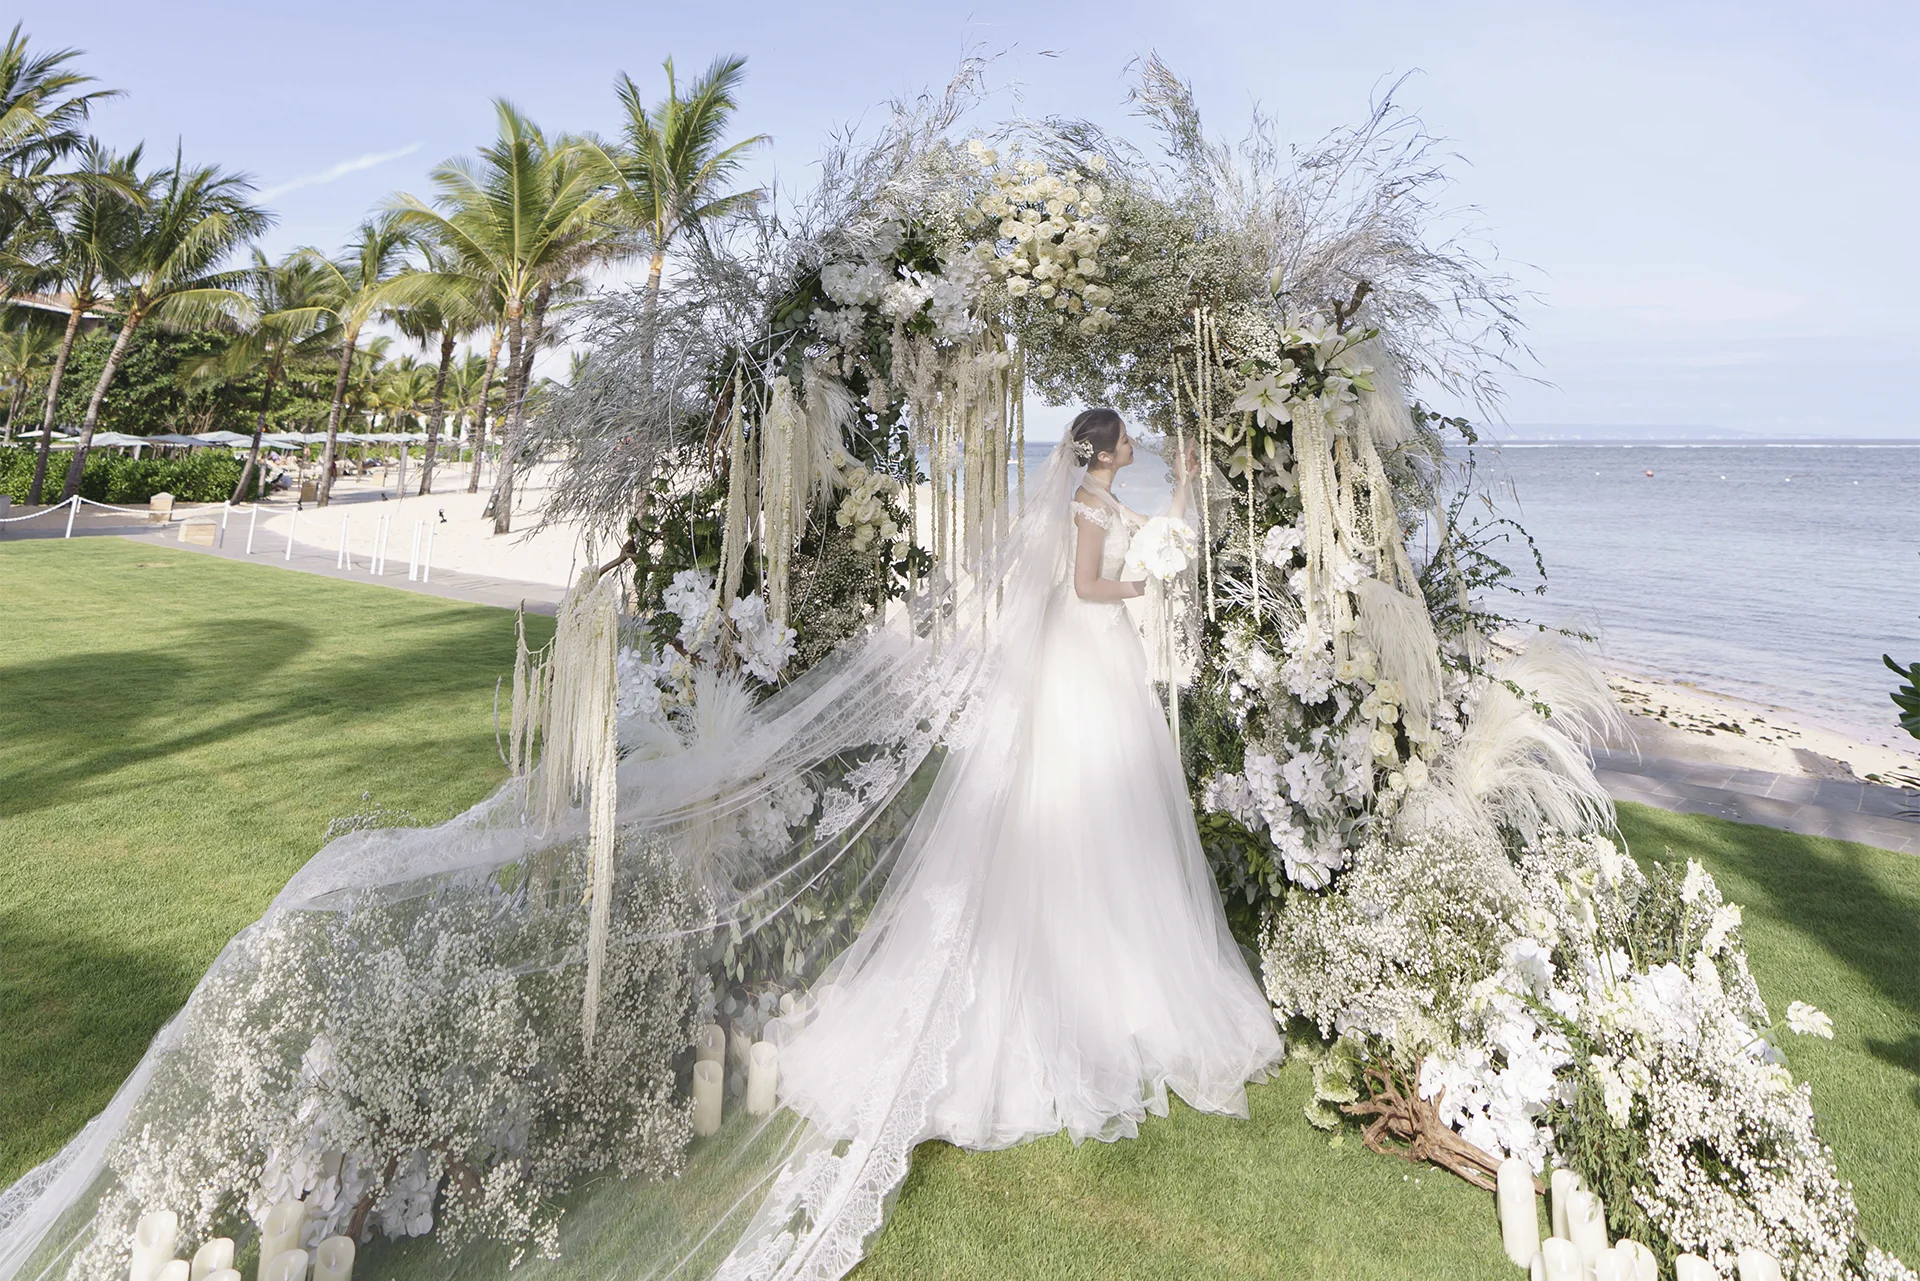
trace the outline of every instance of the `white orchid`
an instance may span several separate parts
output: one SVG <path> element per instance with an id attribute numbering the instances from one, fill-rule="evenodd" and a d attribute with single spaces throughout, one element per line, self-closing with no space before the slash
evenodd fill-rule
<path id="1" fill-rule="evenodd" d="M 1834 1035 L 1834 1027 L 1830 1016 L 1807 1003 L 1796 1001 L 1789 1004 L 1786 1016 L 1787 1025 L 1796 1035 L 1811 1036 L 1831 1040 Z"/>

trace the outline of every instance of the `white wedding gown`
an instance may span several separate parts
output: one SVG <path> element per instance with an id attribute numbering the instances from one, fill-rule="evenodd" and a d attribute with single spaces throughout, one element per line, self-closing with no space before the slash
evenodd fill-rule
<path id="1" fill-rule="evenodd" d="M 1271 1011 L 1229 931 L 1197 832 L 1181 768 L 1125 604 L 1083 601 L 1065 573 L 1049 592 L 1034 658 L 966 751 L 993 756 L 942 774 L 1002 802 L 975 806 L 956 794 L 942 810 L 989 821 L 942 823 L 918 861 L 930 873 L 905 891 L 921 894 L 863 955 L 850 955 L 814 1017 L 781 1050 L 781 1101 L 829 1136 L 863 1133 L 864 1077 L 894 1060 L 906 1039 L 930 1040 L 946 1052 L 921 1110 L 919 1139 L 940 1138 L 973 1149 L 999 1148 L 1064 1130 L 1075 1140 L 1132 1137 L 1143 1114 L 1166 1115 L 1168 1089 L 1203 1111 L 1246 1116 L 1245 1088 L 1283 1053 Z M 1099 506 L 1073 505 L 1075 513 L 1105 529 L 1101 574 L 1117 579 L 1139 517 L 1090 486 Z M 949 1029 L 901 1025 L 943 977 L 953 990 Z M 972 895 L 941 870 L 982 866 Z"/>

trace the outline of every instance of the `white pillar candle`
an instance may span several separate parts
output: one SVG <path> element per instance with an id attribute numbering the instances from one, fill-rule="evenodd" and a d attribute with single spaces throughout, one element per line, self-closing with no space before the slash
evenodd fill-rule
<path id="1" fill-rule="evenodd" d="M 192 1257 L 190 1272 L 190 1281 L 204 1281 L 212 1273 L 233 1267 L 235 1252 L 235 1243 L 231 1238 L 215 1237 L 202 1244 Z"/>
<path id="2" fill-rule="evenodd" d="M 189 1261 L 174 1259 L 162 1265 L 154 1275 L 155 1281 L 190 1281 L 191 1275 Z"/>
<path id="3" fill-rule="evenodd" d="M 306 1207 L 298 1201 L 286 1201 L 273 1206 L 268 1212 L 261 1228 L 260 1244 L 261 1278 L 266 1281 L 268 1264 L 282 1254 L 299 1248 L 306 1217 Z"/>
<path id="4" fill-rule="evenodd" d="M 725 1039 L 723 1029 L 716 1024 L 707 1024 L 698 1029 L 695 1042 L 696 1054 L 696 1062 L 717 1062 L 724 1058 Z"/>
<path id="5" fill-rule="evenodd" d="M 243 1281 L 242 1275 L 237 1269 L 228 1268 L 217 1270 L 206 1275 L 205 1281 Z"/>
<path id="6" fill-rule="evenodd" d="M 1739 1281 L 1783 1281 L 1780 1265 L 1767 1253 L 1759 1249 L 1750 1247 L 1738 1251 L 1737 1260 Z"/>
<path id="7" fill-rule="evenodd" d="M 701 1060 L 695 1064 L 693 1076 L 693 1097 L 694 1101 L 693 1130 L 696 1136 L 710 1136 L 717 1133 L 720 1128 L 722 1109 L 722 1072 L 720 1063 L 713 1060 Z"/>
<path id="8" fill-rule="evenodd" d="M 1611 1249 L 1607 1238 L 1603 1202 L 1597 1195 L 1584 1189 L 1576 1189 L 1569 1195 L 1567 1215 L 1568 1238 L 1579 1251 L 1584 1264 L 1592 1265 Z"/>
<path id="9" fill-rule="evenodd" d="M 727 1044 L 730 1063 L 734 1069 L 745 1071 L 749 1065 L 753 1042 L 737 1024 L 729 1034 Z"/>
<path id="10" fill-rule="evenodd" d="M 1563 1240 L 1569 1240 L 1567 1226 L 1567 1201 L 1570 1194 L 1579 1188 L 1579 1176 L 1572 1171 L 1563 1168 L 1554 1170 L 1550 1177 L 1551 1205 L 1551 1236 Z"/>
<path id="11" fill-rule="evenodd" d="M 1621 1262 L 1620 1281 L 1659 1281 L 1658 1258 L 1649 1247 L 1630 1238 L 1624 1238 L 1615 1243 L 1614 1252 Z"/>
<path id="12" fill-rule="evenodd" d="M 1539 1224 L 1531 1168 L 1528 1162 L 1518 1157 L 1510 1157 L 1500 1164 L 1497 1179 L 1497 1201 L 1504 1248 L 1511 1263 L 1526 1268 L 1540 1251 Z"/>
<path id="13" fill-rule="evenodd" d="M 1722 1281 L 1718 1273 L 1706 1259 L 1692 1254 L 1682 1254 L 1675 1259 L 1675 1281 Z"/>
<path id="14" fill-rule="evenodd" d="M 294 1249 L 281 1252 L 261 1267 L 260 1281 L 306 1281 L 309 1258 L 308 1252 L 303 1249 Z"/>
<path id="15" fill-rule="evenodd" d="M 1596 1260 L 1588 1274 L 1590 1281 L 1624 1281 L 1626 1274 L 1621 1271 L 1623 1266 L 1618 1255 L 1609 1250 Z"/>
<path id="16" fill-rule="evenodd" d="M 780 998 L 778 1006 L 781 1018 L 791 1018 L 798 1006 L 798 994 L 794 992 L 786 992 Z"/>
<path id="17" fill-rule="evenodd" d="M 1585 1281 L 1586 1271 L 1578 1251 L 1571 1242 L 1558 1238 L 1552 1238 L 1543 1243 L 1542 1251 L 1547 1281 Z"/>
<path id="18" fill-rule="evenodd" d="M 351 1281 L 353 1265 L 357 1251 L 354 1242 L 346 1236 L 336 1235 L 323 1240 L 315 1249 L 313 1257 L 313 1281 Z"/>
<path id="19" fill-rule="evenodd" d="M 1547 1277 L 1544 1253 L 1536 1253 L 1530 1263 L 1529 1268 L 1529 1281 L 1547 1281 Z"/>
<path id="20" fill-rule="evenodd" d="M 750 1051 L 746 1092 L 746 1106 L 749 1114 L 765 1116 L 775 1108 L 778 1074 L 778 1050 L 770 1041 L 755 1042 Z"/>
<path id="21" fill-rule="evenodd" d="M 163 1265 L 173 1260 L 178 1232 L 178 1217 L 175 1212 L 162 1210 L 145 1214 L 138 1220 L 133 1239 L 129 1281 L 154 1281 Z"/>

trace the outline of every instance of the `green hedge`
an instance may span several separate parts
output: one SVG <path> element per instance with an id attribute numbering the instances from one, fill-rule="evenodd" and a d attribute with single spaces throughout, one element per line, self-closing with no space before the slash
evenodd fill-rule
<path id="1" fill-rule="evenodd" d="M 145 503 L 154 493 L 169 492 L 180 502 L 221 502 L 231 497 L 244 463 L 223 449 L 198 449 L 181 458 L 133 458 L 115 450 L 89 451 L 80 489 L 82 497 L 95 501 L 120 504 Z M 18 503 L 26 502 L 34 469 L 35 451 L 32 447 L 0 448 L 0 490 Z M 63 489 L 72 453 L 57 450 L 51 455 L 42 499 L 57 500 Z M 257 472 L 251 487 L 257 497 L 259 482 Z"/>

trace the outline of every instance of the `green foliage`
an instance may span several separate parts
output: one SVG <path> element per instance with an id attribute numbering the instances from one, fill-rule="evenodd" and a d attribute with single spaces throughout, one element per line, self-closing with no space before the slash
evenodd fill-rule
<path id="1" fill-rule="evenodd" d="M 1883 654 L 1883 663 L 1905 682 L 1889 696 L 1899 710 L 1899 725 L 1913 737 L 1920 738 L 1920 662 L 1903 667 L 1892 659 L 1890 655 Z"/>
<path id="2" fill-rule="evenodd" d="M 223 502 L 231 496 L 244 464 L 225 449 L 199 449 L 179 458 L 136 458 L 105 449 L 89 451 L 79 493 L 91 501 L 119 504 L 146 503 L 155 493 L 168 492 L 181 502 Z M 35 449 L 30 445 L 16 448 L 0 448 L 0 490 L 17 502 L 26 502 L 35 464 Z M 257 473 L 245 498 L 258 497 L 260 480 Z M 56 452 L 52 462 L 63 467 L 70 455 Z"/>
<path id="3" fill-rule="evenodd" d="M 208 331 L 173 332 L 157 328 L 141 328 L 133 336 L 103 403 L 98 430 L 140 435 L 173 432 L 188 433 L 213 430 L 252 431 L 260 398 L 260 375 L 195 386 L 185 376 L 188 369 L 225 349 L 227 337 Z M 117 334 L 117 322 L 96 328 L 76 341 L 62 380 L 55 422 L 70 428 L 81 422 Z"/>

